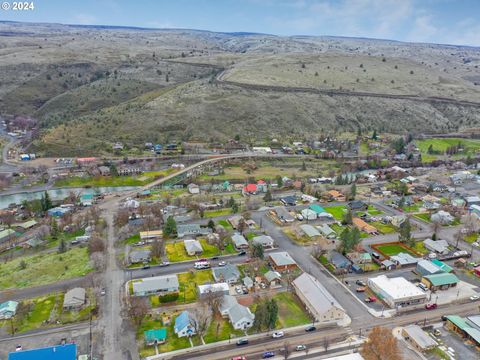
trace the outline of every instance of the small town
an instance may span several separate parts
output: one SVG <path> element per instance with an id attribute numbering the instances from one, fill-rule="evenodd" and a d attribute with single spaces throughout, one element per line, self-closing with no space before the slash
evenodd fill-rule
<path id="1" fill-rule="evenodd" d="M 2 200 L 0 303 L 2 347 L 6 353 L 18 346 L 30 349 L 44 344 L 55 346 L 61 330 L 64 352 L 73 346 L 80 359 L 97 358 L 103 351 L 98 331 L 115 338 L 121 328 L 125 342 L 135 344 L 137 359 L 190 359 L 193 353 L 205 359 L 243 358 L 255 352 L 285 358 L 298 354 L 322 354 L 335 349 L 346 352 L 365 346 L 374 334 L 392 330 L 390 337 L 398 339 L 399 352 L 409 359 L 465 359 L 478 357 L 480 346 L 480 177 L 475 158 L 480 151 L 480 141 L 462 138 L 396 137 L 375 133 L 368 135 L 351 135 L 349 139 L 327 138 L 312 142 L 296 141 L 288 144 L 254 147 L 235 141 L 241 149 L 205 148 L 204 154 L 189 154 L 189 144 L 175 144 L 169 148 L 148 144 L 142 159 L 132 157 L 51 159 L 21 154 L 17 145 L 9 150 L 6 165 L 37 167 L 43 171 L 19 174 L 23 186 L 30 181 L 32 189 L 18 204 Z M 14 177 L 5 182 L 4 192 L 15 188 L 19 180 Z M 444 143 L 456 146 L 456 154 L 447 154 Z M 337 359 L 362 359 L 356 352 Z"/>
<path id="2" fill-rule="evenodd" d="M 480 9 L 480 0 L 158 0 L 2 1 L 0 5 L 0 360 L 480 360 Z"/>

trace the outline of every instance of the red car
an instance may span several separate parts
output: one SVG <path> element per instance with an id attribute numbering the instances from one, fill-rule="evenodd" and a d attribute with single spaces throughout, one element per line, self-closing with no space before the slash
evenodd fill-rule
<path id="1" fill-rule="evenodd" d="M 244 356 L 236 356 L 238 357 L 233 357 L 232 360 L 246 360 L 248 359 Z"/>
<path id="2" fill-rule="evenodd" d="M 374 296 L 369 296 L 371 297 L 365 298 L 365 302 L 369 303 L 372 302 L 376 302 L 377 300 L 378 299 Z"/>
<path id="3" fill-rule="evenodd" d="M 431 304 L 427 304 L 425 305 L 425 309 L 430 310 L 436 309 L 437 308 L 437 304 L 435 303 Z"/>

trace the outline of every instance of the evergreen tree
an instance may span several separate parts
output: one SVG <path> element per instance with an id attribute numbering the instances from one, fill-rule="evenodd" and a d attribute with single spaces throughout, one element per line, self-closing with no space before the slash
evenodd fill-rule
<path id="1" fill-rule="evenodd" d="M 257 243 L 252 245 L 252 257 L 262 259 L 264 258 L 264 249 L 262 244 Z"/>
<path id="2" fill-rule="evenodd" d="M 373 132 L 372 136 L 372 140 L 377 140 L 378 138 L 377 131 L 376 128 Z"/>
<path id="3" fill-rule="evenodd" d="M 271 202 L 273 199 L 272 195 L 270 190 L 268 189 L 263 198 L 264 201 L 267 202 Z"/>
<path id="4" fill-rule="evenodd" d="M 354 183 L 353 183 L 350 190 L 351 199 L 354 200 L 356 196 L 357 192 L 356 184 Z"/>
<path id="5" fill-rule="evenodd" d="M 279 175 L 276 176 L 276 181 L 278 188 L 281 188 L 283 185 L 283 181 L 281 176 Z"/>
<path id="6" fill-rule="evenodd" d="M 175 219 L 171 216 L 170 215 L 167 219 L 167 220 L 163 227 L 163 235 L 167 237 L 173 236 L 177 231 L 177 225 Z"/>
<path id="7" fill-rule="evenodd" d="M 412 243 L 413 239 L 411 235 L 411 226 L 410 219 L 408 218 L 400 225 L 399 234 L 399 242 L 406 243 L 410 245 Z"/>
<path id="8" fill-rule="evenodd" d="M 64 253 L 66 251 L 66 247 L 65 240 L 62 238 L 59 243 L 58 248 L 58 253 Z"/>
<path id="9" fill-rule="evenodd" d="M 214 230 L 215 226 L 215 224 L 213 220 L 211 218 L 208 222 L 207 227 L 213 230 Z"/>
<path id="10" fill-rule="evenodd" d="M 345 225 L 349 225 L 352 224 L 353 220 L 353 215 L 351 209 L 347 209 L 349 210 L 343 215 L 342 223 Z"/>
<path id="11" fill-rule="evenodd" d="M 57 240 L 58 238 L 59 232 L 58 225 L 55 219 L 52 219 L 51 225 L 50 228 L 50 233 L 51 237 L 53 240 Z"/>
<path id="12" fill-rule="evenodd" d="M 275 299 L 272 298 L 271 300 L 267 302 L 267 311 L 268 317 L 267 324 L 266 324 L 268 329 L 270 330 L 275 328 L 277 320 L 278 320 L 278 305 Z"/>

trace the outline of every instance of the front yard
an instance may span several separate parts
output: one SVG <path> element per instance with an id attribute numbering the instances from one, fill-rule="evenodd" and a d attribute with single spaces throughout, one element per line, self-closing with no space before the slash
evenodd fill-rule
<path id="1" fill-rule="evenodd" d="M 325 207 L 325 209 L 328 213 L 332 214 L 335 219 L 340 221 L 342 220 L 344 215 L 347 211 L 347 210 L 346 206 L 342 205 L 337 206 Z"/>
<path id="2" fill-rule="evenodd" d="M 307 324 L 311 322 L 311 319 L 304 309 L 304 305 L 302 305 L 300 301 L 295 294 L 288 292 L 282 292 L 274 295 L 273 297 L 277 302 L 279 309 L 279 317 L 277 323 L 277 328 L 281 328 L 292 327 Z"/>
<path id="3" fill-rule="evenodd" d="M 40 253 L 34 256 L 22 257 L 0 264 L 0 289 L 22 288 L 33 286 L 43 285 L 71 278 L 84 276 L 93 270 L 89 258 L 87 247 L 75 247 L 63 253 L 58 253 L 57 251 L 46 253 Z"/>

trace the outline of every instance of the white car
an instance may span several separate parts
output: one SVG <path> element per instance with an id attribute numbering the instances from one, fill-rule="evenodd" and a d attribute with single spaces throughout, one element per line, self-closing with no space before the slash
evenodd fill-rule
<path id="1" fill-rule="evenodd" d="M 478 242 L 473 242 L 472 245 L 476 247 L 479 247 L 480 245 Z"/>
<path id="2" fill-rule="evenodd" d="M 283 331 L 276 331 L 278 332 L 274 332 L 272 335 L 272 338 L 280 338 L 284 336 L 285 335 Z"/>
<path id="3" fill-rule="evenodd" d="M 470 299 L 471 301 L 475 301 L 480 299 L 480 296 L 478 295 L 474 295 L 470 297 Z"/>
<path id="4" fill-rule="evenodd" d="M 243 294 L 243 292 L 240 286 L 235 286 L 235 290 L 237 293 L 238 294 Z"/>
<path id="5" fill-rule="evenodd" d="M 295 351 L 304 351 L 308 348 L 306 346 L 302 344 L 303 345 L 298 345 L 295 347 Z"/>
<path id="6" fill-rule="evenodd" d="M 224 265 L 225 267 L 227 263 L 224 261 L 220 261 L 218 264 L 218 266 L 223 267 Z"/>

